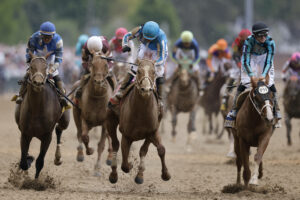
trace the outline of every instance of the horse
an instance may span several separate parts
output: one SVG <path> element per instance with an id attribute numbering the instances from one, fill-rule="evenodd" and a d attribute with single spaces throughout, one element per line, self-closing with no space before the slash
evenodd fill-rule
<path id="1" fill-rule="evenodd" d="M 218 133 L 219 125 L 219 123 L 217 117 L 219 113 L 220 107 L 220 100 L 219 102 L 220 96 L 220 91 L 226 80 L 226 76 L 224 74 L 220 69 L 213 80 L 204 90 L 203 96 L 200 98 L 199 105 L 203 107 L 204 111 L 204 117 L 205 117 L 203 125 L 203 134 L 207 133 L 206 132 L 206 123 L 208 119 L 209 125 L 209 134 L 211 134 L 214 130 L 216 134 Z M 215 117 L 216 124 L 214 128 L 213 126 L 213 117 Z"/>
<path id="2" fill-rule="evenodd" d="M 21 133 L 21 158 L 19 166 L 23 170 L 28 170 L 34 159 L 33 157 L 28 155 L 29 146 L 32 139 L 34 137 L 38 138 L 41 142 L 40 151 L 39 155 L 36 161 L 36 169 L 35 178 L 37 179 L 44 165 L 44 159 L 51 141 L 53 129 L 55 128 L 57 139 L 57 144 L 54 163 L 59 166 L 62 163 L 61 158 L 61 153 L 60 151 L 62 131 L 68 127 L 70 119 L 69 109 L 62 113 L 62 106 L 60 105 L 59 98 L 54 85 L 49 83 L 47 79 L 47 64 L 46 60 L 49 54 L 44 57 L 37 57 L 30 52 L 31 59 L 30 66 L 28 71 L 29 75 L 27 86 L 26 85 L 27 90 L 21 104 L 16 106 L 15 115 L 15 120 Z"/>
<path id="3" fill-rule="evenodd" d="M 234 137 L 234 146 L 236 155 L 237 177 L 237 184 L 241 184 L 241 177 L 240 175 L 242 164 L 244 168 L 243 174 L 243 178 L 245 186 L 247 187 L 249 183 L 254 185 L 258 185 L 258 179 L 262 178 L 263 174 L 263 165 L 262 158 L 265 151 L 267 147 L 274 130 L 273 99 L 273 94 L 267 86 L 265 82 L 256 80 L 251 82 L 252 87 L 251 91 L 247 90 L 240 95 L 237 101 L 237 107 L 239 108 L 239 112 L 237 114 L 235 126 L 232 130 Z M 251 172 L 249 166 L 249 157 L 250 147 L 257 147 L 257 152 L 254 156 L 255 166 L 254 173 L 250 181 Z"/>
<path id="4" fill-rule="evenodd" d="M 189 135 L 188 139 L 187 144 L 190 144 L 191 138 L 191 133 L 196 131 L 195 125 L 195 121 L 197 105 L 199 98 L 198 90 L 196 81 L 192 78 L 190 74 L 189 65 L 182 64 L 179 68 L 179 76 L 173 83 L 167 97 L 167 104 L 171 112 L 172 116 L 172 131 L 173 141 L 175 141 L 176 131 L 177 118 L 177 114 L 181 112 L 189 112 L 189 120 L 188 124 L 187 129 Z"/>
<path id="5" fill-rule="evenodd" d="M 113 94 L 113 87 L 107 79 L 109 71 L 108 64 L 107 60 L 101 58 L 101 54 L 97 53 L 94 53 L 90 66 L 91 73 L 89 79 L 82 89 L 82 95 L 78 103 L 78 107 L 73 107 L 73 115 L 75 123 L 77 130 L 77 136 L 79 144 L 77 148 L 77 161 L 82 162 L 84 158 L 82 143 L 83 142 L 86 148 L 86 155 L 92 155 L 94 151 L 93 148 L 89 147 L 89 137 L 88 133 L 93 127 L 102 126 L 102 131 L 100 140 L 98 144 L 98 154 L 97 161 L 95 165 L 95 176 L 100 174 L 99 170 L 101 165 L 101 155 L 105 147 L 105 140 L 108 139 L 109 146 L 108 151 L 109 152 L 106 163 L 109 165 L 111 164 L 111 154 L 112 150 L 110 138 L 108 137 L 106 125 L 107 112 L 108 110 L 107 105 L 110 98 Z M 79 84 L 75 83 L 74 86 Z"/>
<path id="6" fill-rule="evenodd" d="M 123 78 L 127 72 L 129 68 L 125 63 L 119 62 L 115 62 L 113 68 L 113 72 L 116 77 L 117 82 L 120 82 Z"/>
<path id="7" fill-rule="evenodd" d="M 161 177 L 164 181 L 168 181 L 171 177 L 165 163 L 165 148 L 162 144 L 159 132 L 158 131 L 162 115 L 158 108 L 158 101 L 155 92 L 155 66 L 153 61 L 144 59 L 135 61 L 138 66 L 136 78 L 130 89 L 126 96 L 121 100 L 119 114 L 112 110 L 108 111 L 108 117 L 107 126 L 109 134 L 112 140 L 113 152 L 112 164 L 111 167 L 112 171 L 110 174 L 109 179 L 111 183 L 116 183 L 118 180 L 117 165 L 117 154 L 119 147 L 119 141 L 117 137 L 117 127 L 119 124 L 119 129 L 122 134 L 121 148 L 122 150 L 122 162 L 121 169 L 127 174 L 132 168 L 132 164 L 128 162 L 128 157 L 132 141 L 145 140 L 140 149 L 139 156 L 140 154 L 140 163 L 138 168 L 138 172 L 135 178 L 135 182 L 138 184 L 142 184 L 144 180 L 143 175 L 145 168 L 144 162 L 150 143 L 156 146 L 162 165 L 162 173 Z"/>
<path id="8" fill-rule="evenodd" d="M 291 76 L 285 87 L 283 97 L 284 97 L 283 104 L 285 112 L 285 121 L 287 132 L 287 141 L 288 145 L 292 145 L 291 136 L 291 130 L 292 128 L 291 123 L 291 119 L 294 118 L 300 118 L 300 77 L 296 75 L 292 75 L 294 76 Z"/>

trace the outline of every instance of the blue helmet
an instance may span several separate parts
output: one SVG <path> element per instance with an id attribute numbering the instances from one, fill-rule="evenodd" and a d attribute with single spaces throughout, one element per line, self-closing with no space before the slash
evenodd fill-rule
<path id="1" fill-rule="evenodd" d="M 143 35 L 143 37 L 149 40 L 154 40 L 158 35 L 160 30 L 159 26 L 156 22 L 152 21 L 147 21 L 149 22 L 146 22 L 144 26 L 142 31 Z"/>
<path id="2" fill-rule="evenodd" d="M 44 35 L 51 35 L 55 34 L 56 30 L 55 25 L 52 23 L 48 21 L 43 23 L 42 23 L 40 27 L 40 33 Z"/>
<path id="3" fill-rule="evenodd" d="M 89 38 L 88 35 L 84 34 L 83 34 L 79 36 L 78 41 L 80 44 L 84 45 L 88 39 Z"/>

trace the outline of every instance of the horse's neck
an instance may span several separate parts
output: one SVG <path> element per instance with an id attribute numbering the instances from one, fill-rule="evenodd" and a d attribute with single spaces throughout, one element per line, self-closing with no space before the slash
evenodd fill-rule
<path id="1" fill-rule="evenodd" d="M 137 112 L 141 113 L 139 112 L 148 112 L 153 110 L 155 105 L 155 99 L 154 94 L 149 95 L 151 96 L 145 97 L 144 97 L 141 95 L 135 85 L 132 92 L 131 93 L 130 91 L 129 98 L 129 103 L 132 111 L 133 110 L 137 110 L 133 112 L 139 111 Z"/>

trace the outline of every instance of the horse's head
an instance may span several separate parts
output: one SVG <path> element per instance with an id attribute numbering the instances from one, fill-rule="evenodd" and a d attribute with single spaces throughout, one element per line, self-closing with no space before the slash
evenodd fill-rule
<path id="1" fill-rule="evenodd" d="M 179 69 L 179 76 L 180 84 L 183 86 L 187 86 L 189 82 L 190 79 L 189 74 L 190 73 L 192 72 L 192 64 L 191 66 L 190 61 L 188 58 L 184 58 L 180 60 L 182 61 L 181 62 L 179 66 L 178 65 Z"/>
<path id="2" fill-rule="evenodd" d="M 98 53 L 94 53 L 93 56 L 91 63 L 90 72 L 91 70 L 91 80 L 92 80 L 95 87 L 104 88 L 102 87 L 107 87 L 106 80 L 106 79 L 108 75 L 109 69 L 107 60 L 101 58 L 101 54 Z"/>
<path id="3" fill-rule="evenodd" d="M 137 60 L 136 64 L 138 65 L 138 68 L 136 77 L 137 87 L 141 94 L 147 96 L 149 96 L 154 89 L 155 75 L 155 64 L 153 61 L 145 59 L 141 59 L 143 60 Z"/>
<path id="4" fill-rule="evenodd" d="M 268 87 L 264 81 L 259 80 L 259 81 L 252 83 L 253 90 L 252 90 L 250 98 L 253 104 L 253 105 L 261 116 L 268 124 L 272 123 L 274 118 L 273 113 L 273 94 Z"/>
<path id="5" fill-rule="evenodd" d="M 47 64 L 46 59 L 51 55 L 49 54 L 48 54 L 44 57 L 39 57 L 35 55 L 31 52 L 29 52 L 31 59 L 29 70 L 29 79 L 31 83 L 34 87 L 34 89 L 36 92 L 40 92 L 42 89 L 44 84 L 45 84 L 47 76 Z"/>

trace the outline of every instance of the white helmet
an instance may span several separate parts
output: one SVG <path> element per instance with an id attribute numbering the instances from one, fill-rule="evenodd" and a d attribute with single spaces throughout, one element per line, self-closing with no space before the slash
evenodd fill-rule
<path id="1" fill-rule="evenodd" d="M 102 43 L 102 39 L 98 36 L 94 36 L 90 37 L 87 41 L 87 47 L 90 53 L 100 52 L 102 49 L 103 45 Z"/>

